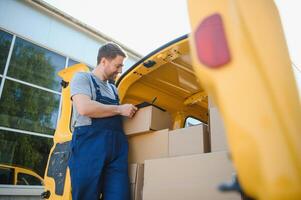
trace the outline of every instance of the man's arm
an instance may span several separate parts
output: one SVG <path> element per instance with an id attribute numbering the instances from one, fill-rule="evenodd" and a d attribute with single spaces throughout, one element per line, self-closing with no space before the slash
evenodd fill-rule
<path id="1" fill-rule="evenodd" d="M 76 108 L 80 115 L 86 116 L 92 118 L 101 118 L 113 116 L 118 115 L 126 116 L 130 118 L 132 118 L 137 110 L 137 109 L 134 105 L 130 104 L 116 105 L 108 105 L 100 103 L 96 101 L 91 100 L 89 96 L 82 94 L 77 94 L 72 97 L 73 103 L 74 103 Z"/>

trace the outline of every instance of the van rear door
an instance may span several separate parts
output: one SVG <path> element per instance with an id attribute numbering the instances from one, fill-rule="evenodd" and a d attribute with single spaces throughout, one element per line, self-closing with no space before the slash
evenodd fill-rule
<path id="1" fill-rule="evenodd" d="M 209 0 L 188 0 L 188 6 L 191 26 L 190 45 L 194 70 L 202 85 L 218 106 L 225 123 L 229 145 L 233 161 L 238 173 L 238 179 L 246 193 L 253 198 L 274 200 L 279 199 L 301 199 L 301 193 L 301 114 L 300 103 L 282 28 L 277 10 L 272 0 L 263 1 L 259 0 L 250 1 L 238 0 L 229 1 Z"/>

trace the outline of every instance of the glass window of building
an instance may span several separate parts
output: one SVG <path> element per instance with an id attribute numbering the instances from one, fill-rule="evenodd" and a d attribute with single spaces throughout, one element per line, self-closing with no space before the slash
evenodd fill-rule
<path id="1" fill-rule="evenodd" d="M 0 164 L 0 184 L 14 184 L 14 169 L 10 168 Z"/>
<path id="2" fill-rule="evenodd" d="M 14 45 L 11 59 L 8 68 L 7 77 L 3 76 L 4 69 L 7 62 L 9 51 L 13 36 L 10 34 L 0 30 L 0 81 L 4 86 L 1 94 L 0 105 L 0 184 L 41 185 L 45 170 L 49 153 L 53 143 L 53 139 L 48 135 L 53 135 L 55 130 L 58 116 L 60 96 L 60 80 L 56 73 L 65 67 L 66 58 L 62 56 L 17 37 Z"/>
<path id="3" fill-rule="evenodd" d="M 10 34 L 1 30 L 0 31 L 0 74 L 3 74 L 4 70 L 8 55 L 12 40 L 13 36 Z"/>
<path id="4" fill-rule="evenodd" d="M 18 173 L 17 176 L 17 185 L 43 185 L 43 183 L 41 179 L 33 175 L 24 173 Z"/>
<path id="5" fill-rule="evenodd" d="M 8 76 L 11 77 L 47 88 L 57 91 L 60 91 L 60 78 L 56 75 L 59 71 L 65 68 L 65 57 L 31 43 L 20 38 L 17 38 L 14 47 L 8 71 Z"/>
<path id="6" fill-rule="evenodd" d="M 5 80 L 4 86 L 2 94 L 0 101 L 0 126 L 2 126 L 19 129 L 41 133 L 52 135 L 56 127 L 56 123 L 58 115 L 60 95 L 29 86 L 13 81 L 9 80 Z"/>
<path id="7" fill-rule="evenodd" d="M 9 181 L 12 175 L 9 171 L 11 171 L 16 168 L 20 171 L 27 171 L 26 174 L 31 175 L 37 174 L 41 177 L 45 176 L 44 175 L 44 171 L 46 167 L 48 156 L 53 143 L 52 138 L 49 138 L 31 135 L 13 132 L 11 131 L 0 130 L 0 168 L 4 169 L 4 165 L 8 171 L 0 172 L 0 176 L 6 177 L 5 180 Z"/>
<path id="8" fill-rule="evenodd" d="M 87 65 L 90 71 L 93 72 L 91 71 L 95 68 L 94 67 Z"/>
<path id="9" fill-rule="evenodd" d="M 68 63 L 68 67 L 79 63 L 80 62 L 78 62 L 74 60 L 69 58 Z"/>
<path id="10" fill-rule="evenodd" d="M 76 64 L 81 63 L 72 59 L 69 59 L 68 62 L 68 67 L 69 67 Z M 86 64 L 90 71 L 91 71 L 95 68 Z"/>

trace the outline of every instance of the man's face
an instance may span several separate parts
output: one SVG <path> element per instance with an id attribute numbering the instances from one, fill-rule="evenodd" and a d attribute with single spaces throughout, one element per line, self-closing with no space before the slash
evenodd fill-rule
<path id="1" fill-rule="evenodd" d="M 121 73 L 122 73 L 122 68 L 124 64 L 123 63 L 125 58 L 122 56 L 118 55 L 113 59 L 112 60 L 104 58 L 104 63 L 105 69 L 104 71 L 106 76 L 108 80 L 115 80 L 118 74 Z"/>

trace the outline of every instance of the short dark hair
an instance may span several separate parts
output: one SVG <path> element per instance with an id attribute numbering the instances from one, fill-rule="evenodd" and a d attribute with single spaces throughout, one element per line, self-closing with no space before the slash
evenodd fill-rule
<path id="1" fill-rule="evenodd" d="M 127 56 L 125 52 L 120 46 L 115 43 L 111 42 L 108 42 L 99 48 L 97 59 L 97 65 L 99 64 L 102 58 L 111 59 L 113 59 L 117 57 L 117 55 L 119 55 L 123 57 L 127 57 Z"/>

